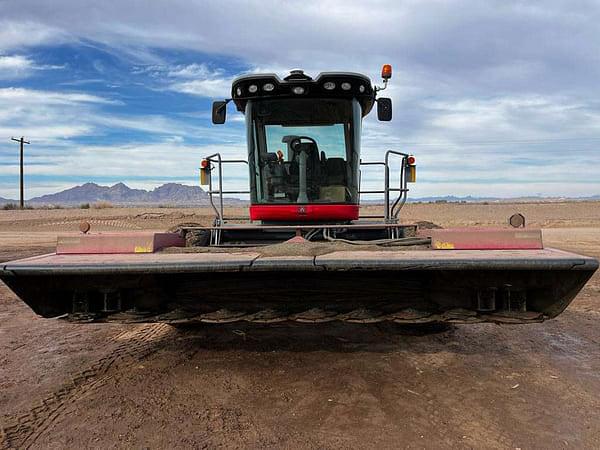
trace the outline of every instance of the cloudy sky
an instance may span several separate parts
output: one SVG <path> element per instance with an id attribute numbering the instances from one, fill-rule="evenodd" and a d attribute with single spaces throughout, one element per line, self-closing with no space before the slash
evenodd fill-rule
<path id="1" fill-rule="evenodd" d="M 290 68 L 300 67 L 313 76 L 322 71 L 342 70 L 363 72 L 376 81 L 383 62 L 395 66 L 389 93 L 395 105 L 392 123 L 380 123 L 368 116 L 363 125 L 363 160 L 376 160 L 387 148 L 415 153 L 419 166 L 418 183 L 413 187 L 412 196 L 447 195 L 519 196 L 532 194 L 582 196 L 600 194 L 600 25 L 600 7 L 598 1 L 482 1 L 478 0 L 416 1 L 249 0 L 245 1 L 143 0 L 0 0 L 0 198 L 18 196 L 18 147 L 9 138 L 24 135 L 32 142 L 26 149 L 26 198 L 90 181 L 108 185 L 123 181 L 131 186 L 149 188 L 165 182 L 195 183 L 200 157 L 216 150 L 229 157 L 245 156 L 243 118 L 230 107 L 228 124 L 216 127 L 210 124 L 210 102 L 228 96 L 231 79 L 242 72 L 269 71 L 284 76 Z M 247 175 L 238 169 L 229 176 L 231 187 L 244 188 Z M 364 174 L 367 184 L 375 185 L 381 178 L 375 173 Z"/>

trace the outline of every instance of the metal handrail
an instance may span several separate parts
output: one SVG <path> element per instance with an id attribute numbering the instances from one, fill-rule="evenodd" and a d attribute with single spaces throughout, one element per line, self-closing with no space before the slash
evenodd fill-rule
<path id="1" fill-rule="evenodd" d="M 386 204 L 388 211 L 386 215 L 388 220 L 397 221 L 399 212 L 406 202 L 408 189 L 407 184 L 407 178 L 405 173 L 408 154 L 391 150 L 388 150 L 385 155 L 386 173 L 386 184 L 388 192 L 387 195 Z M 389 204 L 389 194 L 390 190 L 389 185 L 389 155 L 394 155 L 401 156 L 400 183 L 400 187 L 398 191 L 400 193 L 398 197 L 394 202 L 390 209 Z"/>
<path id="2" fill-rule="evenodd" d="M 384 166 L 384 186 L 383 190 L 360 190 L 360 185 L 362 177 L 362 173 L 359 168 L 359 201 L 361 194 L 384 194 L 384 218 L 386 223 L 391 222 L 397 222 L 400 209 L 403 207 L 406 202 L 408 190 L 406 172 L 406 165 L 408 154 L 391 150 L 387 150 L 385 154 L 384 161 L 372 161 L 366 162 L 360 161 L 360 166 L 375 165 L 380 165 Z M 400 180 L 400 184 L 398 188 L 390 188 L 390 174 L 389 161 L 391 155 L 401 156 Z M 390 206 L 390 192 L 399 192 L 398 196 Z"/>
<path id="3" fill-rule="evenodd" d="M 250 191 L 223 191 L 223 172 L 222 165 L 226 163 L 233 164 L 244 164 L 248 165 L 248 160 L 223 160 L 220 153 L 216 153 L 204 158 L 206 160 L 213 163 L 216 163 L 218 167 L 218 171 L 219 181 L 218 190 L 214 190 L 212 184 L 212 175 L 211 170 L 208 175 L 209 187 L 208 193 L 210 203 L 217 216 L 216 221 L 218 225 L 222 225 L 225 221 L 224 216 L 224 194 L 250 194 Z M 219 194 L 219 209 L 214 203 L 213 194 Z"/>
<path id="4" fill-rule="evenodd" d="M 396 223 L 400 211 L 406 202 L 408 190 L 406 173 L 406 165 L 408 154 L 392 150 L 388 150 L 385 154 L 384 161 L 375 161 L 359 162 L 359 166 L 369 166 L 380 165 L 384 166 L 384 186 L 383 190 L 360 190 L 362 178 L 362 172 L 359 167 L 359 204 L 361 194 L 384 194 L 384 219 L 386 223 Z M 209 185 L 208 193 L 211 206 L 215 212 L 216 216 L 215 225 L 221 225 L 225 222 L 224 213 L 224 195 L 233 194 L 250 194 L 250 191 L 223 191 L 223 164 L 249 164 L 247 160 L 238 159 L 226 160 L 222 159 L 220 153 L 215 153 L 203 159 L 216 164 L 218 169 L 219 182 L 217 190 L 213 189 L 212 175 L 211 170 L 208 177 Z M 391 156 L 401 156 L 400 179 L 399 188 L 390 187 L 390 169 L 389 165 Z M 399 192 L 398 196 L 390 205 L 390 192 Z M 219 199 L 218 206 L 215 205 L 213 195 L 219 194 Z"/>

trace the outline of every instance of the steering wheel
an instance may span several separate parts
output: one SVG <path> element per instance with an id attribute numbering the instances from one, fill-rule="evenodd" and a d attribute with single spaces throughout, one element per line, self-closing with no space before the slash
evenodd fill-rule
<path id="1" fill-rule="evenodd" d="M 298 154 L 301 150 L 300 148 L 299 148 L 302 143 L 301 141 L 304 139 L 309 141 L 314 144 L 315 148 L 317 148 L 317 142 L 312 138 L 308 136 L 298 136 L 289 141 L 289 145 L 293 152 L 294 152 L 294 156 L 293 159 L 295 159 Z"/>

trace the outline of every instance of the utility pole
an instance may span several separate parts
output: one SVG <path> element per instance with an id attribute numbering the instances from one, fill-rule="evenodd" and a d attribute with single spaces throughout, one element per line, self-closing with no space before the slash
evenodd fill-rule
<path id="1" fill-rule="evenodd" d="M 25 141 L 23 135 L 21 138 L 17 139 L 13 137 L 12 140 L 20 143 L 20 209 L 24 209 L 24 174 L 23 176 L 24 168 L 24 144 L 30 144 L 30 141 Z"/>

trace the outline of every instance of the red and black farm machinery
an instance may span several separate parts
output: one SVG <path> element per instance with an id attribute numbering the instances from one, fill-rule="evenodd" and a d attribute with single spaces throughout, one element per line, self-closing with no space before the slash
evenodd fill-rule
<path id="1" fill-rule="evenodd" d="M 231 160 L 214 153 L 201 161 L 200 182 L 206 186 L 216 218 L 210 226 L 181 226 L 177 233 L 78 234 L 59 237 L 56 253 L 0 264 L 0 278 L 39 315 L 46 317 L 67 316 L 74 320 L 183 323 L 194 322 L 220 323 L 242 321 L 271 323 L 285 321 L 313 322 L 344 321 L 364 323 L 391 321 L 398 323 L 448 322 L 531 323 L 555 317 L 569 304 L 598 267 L 596 259 L 544 247 L 541 230 L 525 228 L 522 216 L 512 217 L 514 228 L 438 229 L 403 222 L 400 213 L 407 198 L 409 184 L 416 179 L 416 160 L 411 154 L 393 150 L 383 151 L 381 161 L 361 160 L 361 132 L 363 121 L 376 104 L 378 120 L 389 121 L 392 117 L 392 100 L 377 96 L 391 78 L 391 66 L 383 66 L 383 87 L 374 86 L 369 78 L 357 73 L 327 72 L 312 78 L 299 69 L 282 79 L 273 74 L 251 74 L 234 79 L 230 99 L 213 103 L 213 124 L 224 124 L 229 101 L 245 116 L 248 158 Z M 248 166 L 249 191 L 226 190 L 223 179 L 225 168 L 235 164 Z M 226 216 L 226 197 L 235 194 L 250 194 L 249 220 Z M 361 217 L 360 195 L 383 195 L 382 213 Z M 382 189 L 361 189 L 361 175 L 368 167 L 381 170 Z"/>

